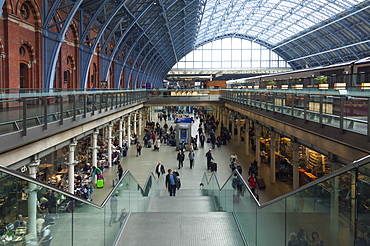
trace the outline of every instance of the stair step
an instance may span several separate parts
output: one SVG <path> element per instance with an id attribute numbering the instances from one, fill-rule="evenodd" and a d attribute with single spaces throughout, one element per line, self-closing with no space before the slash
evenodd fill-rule
<path id="1" fill-rule="evenodd" d="M 176 196 L 182 196 L 180 197 L 189 196 L 193 197 L 200 196 L 204 196 L 203 191 L 199 189 L 200 190 L 188 189 L 181 189 L 176 191 Z M 169 196 L 169 194 L 167 189 L 164 189 L 160 191 L 160 196 Z"/>
<path id="2" fill-rule="evenodd" d="M 169 196 L 165 196 L 153 197 L 150 205 L 149 212 L 214 212 L 215 210 L 213 201 L 212 197 L 204 196 L 187 196 L 189 195 L 183 196 Z"/>
<path id="3" fill-rule="evenodd" d="M 116 245 L 144 245 L 159 246 L 168 245 L 189 246 L 193 245 L 202 246 L 245 246 L 232 213 L 191 213 L 187 212 L 177 213 L 171 213 L 167 212 L 161 213 L 132 213 L 130 216 L 122 234 Z"/>

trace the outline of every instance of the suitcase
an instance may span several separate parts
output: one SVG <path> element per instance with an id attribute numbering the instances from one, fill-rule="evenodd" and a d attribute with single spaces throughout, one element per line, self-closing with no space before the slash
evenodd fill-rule
<path id="1" fill-rule="evenodd" d="M 210 165 L 211 167 L 211 171 L 213 172 L 217 172 L 217 163 L 212 162 Z"/>
<path id="2" fill-rule="evenodd" d="M 104 180 L 103 179 L 99 179 L 98 181 L 97 179 L 96 187 L 99 188 L 103 188 L 104 186 Z"/>
<path id="3" fill-rule="evenodd" d="M 206 142 L 209 143 L 211 142 L 211 138 L 207 138 Z"/>
<path id="4" fill-rule="evenodd" d="M 125 157 L 127 156 L 127 149 L 123 149 L 122 152 L 122 156 Z"/>
<path id="5" fill-rule="evenodd" d="M 117 179 L 113 179 L 113 187 L 114 187 L 118 184 L 119 180 Z"/>
<path id="6" fill-rule="evenodd" d="M 257 180 L 257 184 L 259 189 L 265 189 L 266 187 L 266 185 L 264 179 L 260 177 L 259 177 L 255 180 Z"/>
<path id="7" fill-rule="evenodd" d="M 151 148 L 152 147 L 152 143 L 150 142 L 148 142 L 147 145 L 148 148 Z"/>

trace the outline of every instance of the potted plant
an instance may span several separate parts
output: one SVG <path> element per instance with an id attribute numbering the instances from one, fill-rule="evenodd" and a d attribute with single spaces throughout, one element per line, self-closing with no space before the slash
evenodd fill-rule
<path id="1" fill-rule="evenodd" d="M 314 79 L 318 81 L 319 85 L 319 89 L 328 89 L 328 87 L 329 87 L 327 82 L 328 76 L 327 76 L 322 75 L 318 76 Z"/>
<path id="2" fill-rule="evenodd" d="M 268 82 L 268 89 L 274 89 L 274 87 L 276 83 L 276 82 L 272 80 Z"/>

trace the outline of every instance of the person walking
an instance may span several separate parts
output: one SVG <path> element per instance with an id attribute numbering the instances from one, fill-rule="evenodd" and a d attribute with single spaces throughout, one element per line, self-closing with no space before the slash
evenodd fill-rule
<path id="1" fill-rule="evenodd" d="M 205 136 L 203 132 L 199 135 L 201 136 L 199 138 L 201 145 L 201 147 L 204 148 Z"/>
<path id="2" fill-rule="evenodd" d="M 45 246 L 49 246 L 51 243 L 52 238 L 50 226 L 47 222 L 44 222 L 42 232 L 41 230 L 40 236 L 41 238 L 37 245 Z"/>
<path id="3" fill-rule="evenodd" d="M 117 219 L 117 214 L 118 202 L 117 195 L 116 193 L 111 197 L 110 202 L 111 216 L 109 221 L 109 225 L 107 226 L 112 227 L 113 222 L 114 223 L 116 223 L 118 222 Z"/>
<path id="4" fill-rule="evenodd" d="M 176 192 L 176 189 L 178 185 L 177 175 L 176 174 L 172 172 L 172 169 L 168 169 L 168 174 L 166 176 L 165 184 L 166 188 L 169 192 L 170 196 L 175 196 Z"/>
<path id="5" fill-rule="evenodd" d="M 118 164 L 117 169 L 118 167 L 118 172 L 117 170 L 118 175 L 118 179 L 119 181 L 122 177 L 123 173 L 123 169 L 121 164 Z"/>
<path id="6" fill-rule="evenodd" d="M 141 145 L 139 141 L 138 141 L 136 145 L 137 151 L 137 155 L 135 156 L 139 157 L 141 154 L 142 145 Z"/>
<path id="7" fill-rule="evenodd" d="M 161 145 L 161 140 L 158 138 L 155 143 L 154 148 L 156 151 L 157 149 L 158 153 Z"/>
<path id="8" fill-rule="evenodd" d="M 162 166 L 162 163 L 159 161 L 157 164 L 155 171 L 158 176 L 158 178 L 165 173 L 165 169 L 163 164 Z"/>
<path id="9" fill-rule="evenodd" d="M 192 169 L 194 165 L 195 158 L 195 154 L 193 150 L 190 150 L 189 154 L 188 155 L 190 162 L 190 169 Z"/>
<path id="10" fill-rule="evenodd" d="M 178 169 L 182 169 L 180 168 L 183 167 L 183 162 L 185 158 L 185 156 L 182 150 L 179 150 L 178 154 L 177 155 L 177 159 L 179 163 L 178 165 Z"/>
<path id="11" fill-rule="evenodd" d="M 211 161 L 214 160 L 212 154 L 212 149 L 210 149 L 206 154 L 205 156 L 207 160 L 207 169 L 210 170 L 211 166 Z"/>

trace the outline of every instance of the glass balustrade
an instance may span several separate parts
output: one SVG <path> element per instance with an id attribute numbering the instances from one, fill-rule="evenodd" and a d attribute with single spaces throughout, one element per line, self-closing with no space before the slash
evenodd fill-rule
<path id="1" fill-rule="evenodd" d="M 0 166 L 0 187 L 1 191 L 0 200 L 0 245 L 35 245 L 45 240 L 50 240 L 52 245 L 113 245 L 119 234 L 130 212 L 147 212 L 151 197 L 157 193 L 156 189 L 157 183 L 153 175 L 149 174 L 145 187 L 141 188 L 129 171 L 125 172 L 118 185 L 114 187 L 102 204 L 97 205 L 91 201 L 91 190 L 76 189 L 75 196 L 59 190 L 54 186 L 49 186 L 13 170 Z M 45 236 L 50 232 L 51 237 Z"/>
<path id="2" fill-rule="evenodd" d="M 361 242 L 367 245 L 370 241 L 370 171 L 369 157 L 359 162 L 345 167 L 333 173 L 327 177 L 323 177 L 283 196 L 261 205 L 259 203 L 249 188 L 246 182 L 236 171 L 221 188 L 218 183 L 217 178 L 214 174 L 209 179 L 205 173 L 202 182 L 204 184 L 203 193 L 213 197 L 221 211 L 233 212 L 248 245 L 286 245 L 297 237 L 305 236 L 309 242 L 316 232 L 325 245 L 339 245 L 346 246 Z M 238 184 L 236 180 L 242 180 Z"/>

